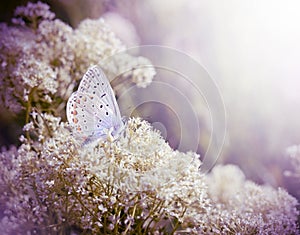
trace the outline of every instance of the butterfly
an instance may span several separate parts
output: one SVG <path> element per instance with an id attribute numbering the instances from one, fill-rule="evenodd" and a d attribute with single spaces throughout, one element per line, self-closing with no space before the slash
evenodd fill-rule
<path id="1" fill-rule="evenodd" d="M 122 120 L 119 108 L 113 91 L 107 78 L 102 70 L 97 66 L 91 66 L 84 75 L 80 83 L 77 91 L 70 96 L 67 103 L 66 112 L 68 121 L 73 129 L 73 133 L 76 139 L 81 140 L 83 144 L 89 143 L 99 139 L 103 139 L 116 140 L 124 128 L 124 124 Z"/>

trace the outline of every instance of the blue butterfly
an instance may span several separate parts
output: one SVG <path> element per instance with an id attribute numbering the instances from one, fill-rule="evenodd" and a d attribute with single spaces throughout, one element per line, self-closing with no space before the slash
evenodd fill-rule
<path id="1" fill-rule="evenodd" d="M 88 143 L 100 139 L 116 139 L 124 129 L 124 124 L 122 120 L 119 108 L 113 91 L 108 80 L 102 70 L 97 66 L 93 66 L 88 69 L 80 83 L 77 91 L 73 93 L 68 100 L 66 111 L 68 121 L 73 128 L 73 132 L 76 139 L 80 140 L 84 143 Z"/>

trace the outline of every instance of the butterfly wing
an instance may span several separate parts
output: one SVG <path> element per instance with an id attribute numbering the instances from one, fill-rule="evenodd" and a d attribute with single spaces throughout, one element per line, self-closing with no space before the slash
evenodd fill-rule
<path id="1" fill-rule="evenodd" d="M 108 80 L 105 75 L 103 71 L 97 66 L 93 66 L 88 69 L 88 70 L 83 77 L 82 81 L 80 83 L 78 90 L 78 92 L 87 93 L 93 95 L 94 95 L 99 98 L 103 101 L 105 105 L 113 110 L 114 115 L 112 119 L 113 126 L 115 126 L 122 122 L 120 111 L 113 91 Z"/>
<path id="2" fill-rule="evenodd" d="M 112 134 L 117 134 L 123 126 L 123 124 L 118 106 L 112 89 L 107 79 L 101 70 L 97 66 L 93 66 L 85 74 L 79 86 L 78 91 L 73 93 L 69 99 L 67 105 L 67 117 L 69 122 L 74 128 L 74 133 L 77 138 L 83 141 L 88 142 L 101 138 L 105 138 L 108 130 L 112 128 Z"/>

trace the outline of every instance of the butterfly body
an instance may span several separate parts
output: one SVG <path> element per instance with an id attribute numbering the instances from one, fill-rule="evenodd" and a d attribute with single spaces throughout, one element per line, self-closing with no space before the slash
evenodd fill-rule
<path id="1" fill-rule="evenodd" d="M 124 124 L 122 120 L 118 105 L 112 89 L 108 80 L 102 70 L 96 66 L 91 66 L 83 77 L 79 85 L 78 90 L 71 95 L 67 103 L 67 118 L 70 124 L 73 128 L 73 132 L 76 138 L 79 139 L 85 143 L 91 142 L 98 139 L 104 139 L 109 137 L 114 139 L 118 137 L 121 132 L 124 128 Z"/>

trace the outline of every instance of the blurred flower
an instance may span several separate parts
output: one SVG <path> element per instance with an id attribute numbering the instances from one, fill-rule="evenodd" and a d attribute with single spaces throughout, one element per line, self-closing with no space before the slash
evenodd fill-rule
<path id="1" fill-rule="evenodd" d="M 291 164 L 292 162 L 292 166 L 294 170 L 295 171 L 287 171 L 284 173 L 288 176 L 291 176 L 299 179 L 299 183 L 300 181 L 300 145 L 296 145 L 288 147 L 286 151 L 290 160 Z"/>
<path id="2" fill-rule="evenodd" d="M 108 12 L 102 15 L 105 20 L 110 26 L 111 28 L 121 40 L 123 42 L 129 47 L 131 46 L 135 46 L 139 45 L 140 40 L 135 28 L 131 22 L 119 14 L 112 12 Z"/>
<path id="3" fill-rule="evenodd" d="M 286 179 L 288 180 L 287 185 L 288 187 L 292 188 L 292 193 L 297 197 L 298 201 L 300 197 L 300 191 L 299 187 L 300 183 L 300 145 L 295 145 L 288 147 L 286 150 L 286 155 L 287 159 L 289 162 L 291 167 L 287 170 L 284 172 L 284 174 L 287 178 Z"/>
<path id="4" fill-rule="evenodd" d="M 298 234 L 297 226 L 295 222 L 299 214 L 296 207 L 298 204 L 297 200 L 288 194 L 285 190 L 280 188 L 276 190 L 268 186 L 260 186 L 250 181 L 245 180 L 245 176 L 239 168 L 233 165 L 222 166 L 220 165 L 215 167 L 207 178 L 207 182 L 209 194 L 215 205 L 216 203 L 221 211 L 215 209 L 212 211 L 214 223 L 219 224 L 220 231 L 224 231 L 239 232 L 243 234 Z"/>
<path id="5" fill-rule="evenodd" d="M 17 7 L 14 13 L 15 17 L 12 20 L 13 23 L 18 24 L 22 26 L 28 25 L 32 28 L 37 28 L 38 24 L 42 21 L 47 20 L 53 20 L 55 16 L 55 14 L 51 12 L 49 6 L 40 2 L 35 3 L 28 2 L 27 6 L 23 6 Z"/>

